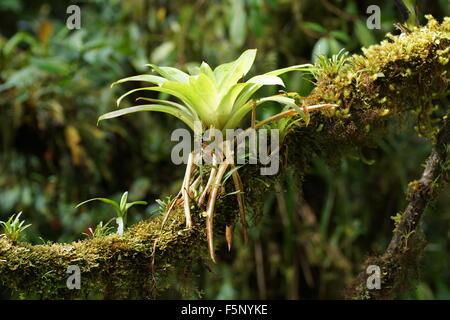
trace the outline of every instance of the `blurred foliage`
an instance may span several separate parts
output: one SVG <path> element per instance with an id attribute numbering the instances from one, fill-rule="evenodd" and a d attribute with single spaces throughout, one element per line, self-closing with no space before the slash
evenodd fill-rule
<path id="1" fill-rule="evenodd" d="M 23 211 L 23 218 L 33 225 L 25 232 L 30 242 L 39 243 L 41 238 L 64 242 L 83 238 L 82 233 L 112 216 L 106 206 L 73 209 L 78 202 L 96 196 L 118 199 L 124 190 L 130 190 L 130 201 L 143 199 L 152 204 L 145 209 L 133 208 L 129 223 L 149 217 L 160 206 L 156 200 L 173 194 L 180 187 L 183 168 L 175 166 L 168 160 L 173 143 L 169 143 L 171 130 L 184 125 L 162 114 L 142 113 L 96 125 L 98 116 L 113 109 L 120 93 L 139 87 L 139 82 L 111 90 L 109 85 L 117 79 L 148 72 L 147 63 L 174 66 L 185 70 L 206 60 L 213 66 L 234 59 L 247 48 L 258 48 L 258 58 L 251 74 L 263 73 L 276 68 L 313 61 L 319 56 L 336 54 L 343 48 L 352 53 L 381 40 L 387 32 L 396 32 L 392 24 L 401 18 L 391 0 L 378 1 L 381 11 L 381 30 L 369 30 L 365 25 L 366 9 L 373 1 L 341 0 L 245 0 L 150 1 L 138 0 L 45 1 L 1 0 L 0 5 L 0 203 L 0 220 L 5 220 L 14 212 Z M 393 229 L 392 217 L 405 206 L 405 191 L 409 181 L 419 176 L 422 163 L 431 148 L 414 130 L 414 121 L 408 118 L 393 124 L 389 135 L 371 149 L 363 150 L 332 168 L 318 158 L 304 180 L 304 194 L 299 193 L 299 182 L 293 171 L 288 173 L 276 192 L 267 201 L 264 219 L 251 228 L 251 242 L 246 246 L 239 242 L 229 255 L 224 248 L 219 257 L 221 262 L 210 271 L 199 265 L 198 288 L 202 297 L 227 299 L 282 298 L 293 299 L 340 298 L 342 290 L 368 254 L 384 251 Z M 424 222 L 424 230 L 429 242 L 423 262 L 423 273 L 416 290 L 404 297 L 419 299 L 450 299 L 450 218 L 448 193 L 434 204 Z M 306 96 L 313 86 L 312 77 L 306 79 L 297 73 L 283 76 L 288 89 Z M 448 14 L 448 0 L 423 0 L 419 4 L 420 16 L 429 12 L 439 19 Z M 66 8 L 72 4 L 79 4 L 82 13 L 80 30 L 68 30 Z M 275 112 L 268 107 L 260 111 L 260 117 Z M 261 94 L 277 93 L 273 87 Z M 180 296 L 175 289 L 171 298 Z"/>

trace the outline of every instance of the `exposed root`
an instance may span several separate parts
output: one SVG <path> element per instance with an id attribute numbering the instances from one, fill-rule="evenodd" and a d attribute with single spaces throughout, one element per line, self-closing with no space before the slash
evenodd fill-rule
<path id="1" fill-rule="evenodd" d="M 215 180 L 212 186 L 211 193 L 208 202 L 207 206 L 206 221 L 206 226 L 208 246 L 210 255 L 213 262 L 216 263 L 214 248 L 213 234 L 214 220 L 214 215 L 215 205 L 219 190 L 221 186 L 222 179 L 227 169 L 229 164 L 223 161 L 219 166 Z"/>
<path id="2" fill-rule="evenodd" d="M 199 198 L 198 203 L 199 206 L 202 206 L 204 201 L 205 201 L 206 197 L 213 182 L 214 181 L 217 170 L 217 158 L 215 154 L 213 154 L 212 157 L 212 168 L 210 172 L 210 176 L 209 177 L 206 185 L 202 193 Z"/>
<path id="3" fill-rule="evenodd" d="M 200 185 L 201 181 L 201 176 L 199 175 L 194 181 L 189 188 L 189 194 L 190 198 L 195 198 L 196 196 L 196 190 L 199 185 Z"/>
<path id="4" fill-rule="evenodd" d="M 232 176 L 236 191 L 240 191 L 236 194 L 237 196 L 237 202 L 238 200 L 240 218 L 242 225 L 242 231 L 244 242 L 246 245 L 248 242 L 248 226 L 245 215 L 245 201 L 243 191 L 244 189 L 242 181 L 238 172 L 235 170 L 232 175 Z M 232 163 L 231 167 L 234 168 L 234 166 Z"/>
<path id="5" fill-rule="evenodd" d="M 228 251 L 232 251 L 231 250 L 233 244 L 234 234 L 234 228 L 235 224 L 233 223 L 230 224 L 232 225 L 226 225 L 226 229 L 225 232 L 228 249 Z"/>
<path id="6" fill-rule="evenodd" d="M 283 112 L 281 112 L 269 118 L 259 122 L 253 127 L 256 129 L 273 122 L 280 119 L 290 117 L 292 117 L 299 114 L 298 113 L 295 109 L 290 109 Z M 303 106 L 304 112 L 309 114 L 310 110 L 311 111 L 326 109 L 334 107 L 338 107 L 338 105 L 334 104 L 317 104 L 319 105 Z"/>

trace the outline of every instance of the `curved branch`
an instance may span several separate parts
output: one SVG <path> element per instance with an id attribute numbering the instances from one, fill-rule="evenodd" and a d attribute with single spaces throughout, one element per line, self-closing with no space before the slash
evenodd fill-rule
<path id="1" fill-rule="evenodd" d="M 417 271 L 420 257 L 425 244 L 421 234 L 420 221 L 429 203 L 433 201 L 439 191 L 443 186 L 450 172 L 448 152 L 450 144 L 450 112 L 444 118 L 443 125 L 437 134 L 435 144 L 431 153 L 426 162 L 425 168 L 420 179 L 410 183 L 408 193 L 409 203 L 396 224 L 393 236 L 384 254 L 380 257 L 369 257 L 363 267 L 363 270 L 347 290 L 347 297 L 353 299 L 382 299 L 393 298 L 399 289 L 406 288 Z M 367 288 L 366 283 L 368 276 L 366 270 L 369 265 L 380 266 L 381 286 L 379 290 Z"/>
<path id="2" fill-rule="evenodd" d="M 297 167 L 297 174 L 302 176 L 312 156 L 320 156 L 332 161 L 337 160 L 351 150 L 369 143 L 382 133 L 387 119 L 414 110 L 425 116 L 420 119 L 419 126 L 422 132 L 427 132 L 432 100 L 445 96 L 448 88 L 450 19 L 446 18 L 442 24 L 429 17 L 428 26 L 400 36 L 389 36 L 390 40 L 364 50 L 364 56 L 353 56 L 347 66 L 338 70 L 330 67 L 321 70 L 317 82 L 317 86 L 303 102 L 307 105 L 326 103 L 338 104 L 340 107 L 333 111 L 320 111 L 313 115 L 309 127 L 291 131 L 285 138 L 284 162 Z M 199 260 L 208 257 L 204 218 L 199 209 L 192 209 L 193 229 L 184 229 L 183 203 L 177 203 L 160 233 L 162 218 L 150 221 L 143 221 L 127 230 L 122 237 L 113 235 L 102 238 L 65 244 L 33 245 L 22 243 L 13 243 L 6 239 L 0 239 L 0 282 L 20 293 L 33 293 L 42 298 L 56 298 L 81 297 L 98 292 L 109 298 L 141 298 L 149 296 L 155 287 L 160 293 L 172 285 L 171 278 L 176 275 L 177 284 L 186 287 L 190 287 L 189 276 Z M 277 176 L 259 176 L 259 168 L 254 165 L 240 168 L 248 210 L 259 214 L 266 194 L 274 188 Z M 226 197 L 218 200 L 215 224 L 218 234 L 222 239 L 225 228 L 239 218 L 239 208 L 234 197 Z M 65 283 L 69 275 L 66 271 L 69 265 L 79 265 L 81 272 L 81 290 L 68 290 Z M 155 257 L 155 278 L 151 272 L 152 253 Z M 226 249 L 226 243 L 218 244 Z"/>

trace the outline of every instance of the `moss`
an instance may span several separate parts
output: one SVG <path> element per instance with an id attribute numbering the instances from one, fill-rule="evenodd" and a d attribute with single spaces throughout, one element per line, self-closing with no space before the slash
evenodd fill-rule
<path id="1" fill-rule="evenodd" d="M 43 298 L 68 298 L 83 297 L 91 293 L 99 292 L 110 298 L 142 298 L 150 294 L 152 286 L 152 277 L 150 266 L 154 240 L 159 237 L 156 253 L 158 280 L 157 287 L 165 288 L 165 275 L 174 270 L 185 270 L 184 264 L 190 259 L 194 259 L 202 254 L 198 249 L 202 250 L 203 234 L 202 229 L 192 230 L 183 230 L 184 218 L 180 210 L 176 210 L 171 215 L 167 225 L 160 235 L 161 218 L 156 221 L 144 221 L 132 227 L 121 237 L 114 235 L 96 239 L 76 242 L 69 244 L 37 245 L 33 246 L 25 243 L 21 243 L 14 245 L 6 239 L 0 239 L 0 254 L 3 262 L 0 262 L 0 272 L 2 281 L 9 287 L 14 288 L 20 293 L 25 294 L 32 292 Z M 68 290 L 66 286 L 67 275 L 66 270 L 68 265 L 76 265 L 80 267 L 82 278 L 81 290 Z M 178 266 L 173 263 L 178 262 Z"/>

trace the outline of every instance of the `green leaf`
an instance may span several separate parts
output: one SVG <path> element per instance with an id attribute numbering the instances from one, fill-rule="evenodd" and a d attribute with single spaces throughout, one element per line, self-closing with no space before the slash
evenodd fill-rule
<path id="1" fill-rule="evenodd" d="M 256 103 L 257 106 L 261 105 L 262 103 L 269 102 L 276 102 L 287 106 L 291 108 L 294 108 L 298 106 L 295 104 L 295 100 L 291 98 L 285 96 L 281 96 L 277 95 L 278 96 L 272 96 L 259 99 Z"/>
<path id="2" fill-rule="evenodd" d="M 239 190 L 235 190 L 237 191 L 230 192 L 226 194 L 223 195 L 223 197 L 234 195 L 239 194 L 245 194 L 245 192 Z"/>
<path id="3" fill-rule="evenodd" d="M 77 208 L 87 203 L 94 201 L 101 201 L 108 204 L 112 205 L 115 209 L 120 210 L 120 208 L 117 202 L 114 201 L 106 198 L 94 198 L 87 200 L 78 204 L 75 208 Z"/>
<path id="4" fill-rule="evenodd" d="M 66 74 L 71 71 L 70 70 L 70 66 L 64 59 L 57 57 L 31 57 L 30 60 L 30 64 L 40 70 L 50 73 L 58 75 L 62 75 Z"/>
<path id="5" fill-rule="evenodd" d="M 240 166 L 236 166 L 227 172 L 227 173 L 223 178 L 221 184 L 224 185 L 225 183 L 234 173 L 235 172 L 240 168 L 244 166 L 242 165 L 238 165 Z M 237 190 L 241 192 L 244 190 Z"/>
<path id="6" fill-rule="evenodd" d="M 257 106 L 265 102 L 271 101 L 283 104 L 289 108 L 294 109 L 301 117 L 306 123 L 307 126 L 309 123 L 309 118 L 307 114 L 299 107 L 296 104 L 294 99 L 288 97 L 280 96 L 272 96 L 270 97 L 262 98 L 257 102 Z"/>
<path id="7" fill-rule="evenodd" d="M 278 76 L 263 74 L 265 75 L 259 75 L 252 78 L 245 82 L 259 85 L 263 86 L 264 85 L 281 85 L 281 86 L 285 87 L 283 80 L 279 77 Z"/>
<path id="8" fill-rule="evenodd" d="M 301 65 L 296 65 L 288 67 L 278 69 L 265 73 L 267 75 L 271 75 L 278 76 L 288 72 L 295 71 L 307 71 L 313 65 L 309 64 L 303 64 Z"/>
<path id="9" fill-rule="evenodd" d="M 295 109 L 300 116 L 305 122 L 305 125 L 308 126 L 310 121 L 310 117 L 308 113 L 307 113 L 299 107 L 296 104 L 293 108 Z"/>
<path id="10" fill-rule="evenodd" d="M 187 95 L 183 93 L 185 92 L 190 96 L 192 90 L 186 89 L 186 85 L 189 89 L 189 86 L 185 84 L 179 83 L 172 81 L 168 81 L 163 84 L 163 87 L 149 87 L 134 89 L 127 92 L 117 99 L 117 105 L 119 105 L 122 100 L 127 96 L 135 92 L 148 90 L 149 91 L 155 91 L 160 92 L 167 93 L 174 96 L 178 98 L 185 103 L 186 107 L 189 109 L 189 113 L 196 119 L 198 118 L 197 112 L 195 108 L 195 102 L 198 97 L 185 96 Z M 180 90 L 182 86 L 184 86 L 184 90 Z M 195 101 L 191 101 L 192 98 Z"/>
<path id="11" fill-rule="evenodd" d="M 200 72 L 206 75 L 215 83 L 216 81 L 214 73 L 210 66 L 205 62 L 201 62 L 203 63 L 200 66 Z"/>
<path id="12" fill-rule="evenodd" d="M 231 87 L 230 89 L 221 100 L 217 110 L 221 127 L 223 126 L 228 119 L 233 109 L 233 107 L 237 98 L 241 92 L 248 84 L 244 83 L 238 83 Z"/>
<path id="13" fill-rule="evenodd" d="M 152 67 L 155 71 L 165 78 L 172 81 L 175 81 L 183 83 L 188 83 L 190 78 L 189 75 L 182 71 L 176 68 L 170 67 L 160 67 L 156 65 L 152 64 L 148 64 L 146 65 Z"/>
<path id="14" fill-rule="evenodd" d="M 216 109 L 218 102 L 217 95 L 217 91 L 214 82 L 205 74 L 202 73 L 197 76 L 191 77 L 189 83 L 191 90 L 195 91 L 197 97 L 192 99 L 196 99 L 196 102 L 201 102 L 197 100 L 202 99 L 204 104 L 211 109 Z"/>
<path id="15" fill-rule="evenodd" d="M 249 112 L 252 110 L 253 104 L 251 100 L 244 105 L 233 113 L 233 114 L 227 122 L 224 128 L 225 129 L 231 128 L 235 128 L 245 116 Z M 295 100 L 284 96 L 269 96 L 271 97 L 266 97 L 256 101 L 256 107 L 263 103 L 271 101 L 287 105 L 293 108 L 296 107 Z"/>
<path id="16" fill-rule="evenodd" d="M 223 129 L 232 129 L 236 128 L 245 116 L 252 108 L 254 104 L 254 101 L 248 101 L 248 102 L 236 110 L 233 110 L 233 112 L 228 120 L 225 125 Z"/>
<path id="17" fill-rule="evenodd" d="M 26 229 L 32 225 L 33 224 L 29 224 L 27 225 L 26 225 L 22 227 L 21 226 L 20 232 L 24 231 Z"/>
<path id="18" fill-rule="evenodd" d="M 216 114 L 213 107 L 205 102 L 211 97 L 202 97 L 200 90 L 201 90 L 201 87 L 193 87 L 200 84 L 193 79 L 193 85 L 187 84 L 171 81 L 164 83 L 161 89 L 165 89 L 167 93 L 169 93 L 175 96 L 181 100 L 194 111 L 202 121 L 207 124 L 211 124 L 215 118 Z M 208 77 L 203 75 L 203 79 Z"/>
<path id="19" fill-rule="evenodd" d="M 183 105 L 182 104 L 167 100 L 156 99 L 144 97 L 140 97 L 136 99 L 136 101 L 143 100 L 156 103 L 157 104 L 165 105 L 174 107 L 186 112 L 186 114 L 189 114 L 193 119 L 197 119 L 197 114 L 192 112 L 191 109 L 190 109 Z"/>
<path id="20" fill-rule="evenodd" d="M 334 38 L 343 42 L 347 44 L 349 44 L 352 40 L 350 36 L 346 33 L 339 30 L 335 30 L 331 32 L 331 34 Z"/>
<path id="21" fill-rule="evenodd" d="M 126 210 L 127 210 L 133 206 L 136 205 L 147 205 L 147 202 L 145 201 L 137 201 L 133 202 L 126 204 Z"/>
<path id="22" fill-rule="evenodd" d="M 288 130 L 302 120 L 302 118 L 301 120 L 300 118 L 295 120 L 289 119 L 283 119 L 287 121 L 285 121 L 285 125 L 283 126 L 283 130 Z"/>
<path id="23" fill-rule="evenodd" d="M 221 92 L 228 91 L 228 89 L 239 81 L 243 77 L 247 74 L 251 67 L 255 59 L 257 50 L 255 49 L 249 49 L 244 52 L 238 59 L 232 62 L 220 65 L 214 71 L 215 76 L 217 85 Z"/>
<path id="24" fill-rule="evenodd" d="M 237 110 L 249 101 L 248 100 L 264 85 L 255 83 L 243 89 L 234 106 L 233 111 Z M 305 71 L 309 70 L 312 66 L 311 64 L 304 64 L 300 65 L 296 65 L 284 68 L 278 69 L 266 73 L 263 75 L 270 76 L 278 76 L 288 72 L 295 71 Z"/>

